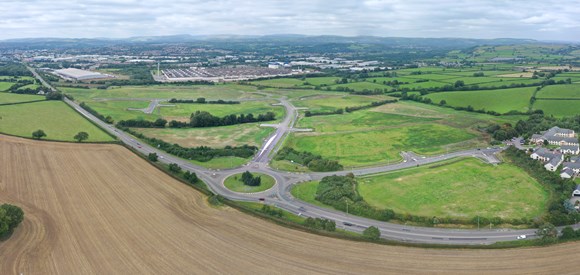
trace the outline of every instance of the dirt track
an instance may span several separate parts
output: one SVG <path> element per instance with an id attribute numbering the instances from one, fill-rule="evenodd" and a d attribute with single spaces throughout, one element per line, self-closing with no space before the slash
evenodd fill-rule
<path id="1" fill-rule="evenodd" d="M 561 245 L 555 247 L 506 250 L 443 250 L 394 247 L 353 242 L 327 238 L 284 228 L 230 209 L 215 209 L 208 206 L 203 196 L 160 172 L 122 147 L 114 145 L 86 145 L 40 142 L 0 136 L 0 202 L 6 201 L 22 206 L 25 212 L 25 220 L 10 239 L 0 244 L 0 274 L 183 274 L 234 273 L 239 274 L 366 273 L 430 273 L 452 274 L 465 273 L 510 274 L 516 273 L 531 274 L 576 273 L 575 263 L 580 255 L 580 243 Z"/>

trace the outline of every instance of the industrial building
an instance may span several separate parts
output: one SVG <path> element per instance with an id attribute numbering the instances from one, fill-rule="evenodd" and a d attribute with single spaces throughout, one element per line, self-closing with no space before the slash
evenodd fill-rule
<path id="1" fill-rule="evenodd" d="M 73 68 L 68 68 L 66 69 L 62 69 L 53 71 L 54 74 L 65 79 L 72 80 L 80 81 L 87 80 L 98 79 L 109 78 L 113 76 L 96 72 L 95 72 L 84 70 Z"/>

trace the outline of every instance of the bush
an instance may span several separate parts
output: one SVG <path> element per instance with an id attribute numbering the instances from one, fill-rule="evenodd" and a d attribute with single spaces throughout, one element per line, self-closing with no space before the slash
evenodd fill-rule
<path id="1" fill-rule="evenodd" d="M 313 154 L 309 152 L 299 152 L 292 148 L 288 147 L 284 147 L 276 156 L 275 160 L 287 160 L 295 162 L 308 167 L 310 170 L 322 172 L 323 171 L 334 171 L 343 170 L 343 166 L 336 161 L 333 160 L 323 159 L 322 156 Z"/>
<path id="2" fill-rule="evenodd" d="M 13 205 L 8 204 L 4 204 L 0 206 L 0 239 L 12 233 L 15 228 L 22 222 L 24 217 L 24 213 L 21 208 Z"/>
<path id="3" fill-rule="evenodd" d="M 32 137 L 35 139 L 40 139 L 47 136 L 45 132 L 44 131 L 39 129 L 40 130 L 37 130 L 32 133 Z"/>
<path id="4" fill-rule="evenodd" d="M 245 184 L 243 185 L 252 186 L 260 186 L 261 184 L 261 177 L 257 176 L 256 177 L 252 175 L 249 171 L 245 171 L 247 172 L 242 173 L 241 181 Z"/>
<path id="5" fill-rule="evenodd" d="M 175 163 L 171 163 L 170 165 L 169 163 L 169 171 L 171 171 L 173 173 L 180 173 L 182 169 L 179 165 Z"/>
<path id="6" fill-rule="evenodd" d="M 323 230 L 332 232 L 336 230 L 336 225 L 334 221 L 332 220 L 317 218 L 313 218 L 309 217 L 304 221 L 304 225 L 307 227 L 319 230 Z"/>
<path id="7" fill-rule="evenodd" d="M 153 162 L 157 162 L 158 160 L 158 155 L 155 153 L 149 153 L 148 156 L 148 160 L 152 161 Z"/>
<path id="8" fill-rule="evenodd" d="M 370 240 L 374 240 L 375 241 L 380 239 L 381 234 L 378 228 L 374 226 L 370 226 L 363 231 L 363 237 L 364 237 Z"/>

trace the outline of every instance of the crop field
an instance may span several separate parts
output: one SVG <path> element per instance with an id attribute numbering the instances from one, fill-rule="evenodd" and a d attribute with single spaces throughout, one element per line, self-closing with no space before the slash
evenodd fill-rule
<path id="1" fill-rule="evenodd" d="M 289 273 L 297 274 L 316 273 L 336 274 L 345 272 L 370 274 L 403 273 L 473 273 L 513 274 L 514 270 L 523 273 L 570 273 L 570 263 L 575 261 L 580 243 L 571 243 L 550 247 L 503 250 L 427 249 L 387 246 L 328 238 L 282 227 L 228 208 L 210 207 L 202 195 L 154 168 L 122 147 L 114 145 L 83 145 L 37 142 L 6 137 L 0 137 L 0 200 L 21 206 L 25 213 L 25 220 L 8 240 L 0 242 L 1 274 L 143 274 L 228 273 L 235 269 L 254 274 Z M 22 167 L 27 167 L 27 173 L 22 173 Z"/>
<path id="2" fill-rule="evenodd" d="M 358 189 L 363 198 L 370 204 L 381 209 L 389 208 L 399 213 L 410 213 L 423 216 L 452 217 L 470 218 L 480 216 L 491 218 L 496 217 L 507 219 L 535 218 L 541 215 L 546 211 L 549 194 L 539 183 L 517 167 L 507 163 L 496 166 L 484 163 L 477 159 L 471 158 L 462 160 L 436 164 L 432 166 L 415 168 L 374 176 L 360 178 Z"/>
<path id="3" fill-rule="evenodd" d="M 259 147 L 263 142 L 274 130 L 274 128 L 268 127 L 260 127 L 258 122 L 246 124 L 218 127 L 182 129 L 166 128 L 162 129 L 152 128 L 144 128 L 134 129 L 149 137 L 158 138 L 170 143 L 176 143 L 182 146 L 187 147 L 207 146 L 217 148 L 222 148 L 226 146 L 240 146 L 245 144 L 257 146 Z"/>
<path id="4" fill-rule="evenodd" d="M 0 92 L 0 104 L 12 103 L 25 102 L 40 100 L 44 100 L 45 98 L 44 96 L 34 95 L 25 95 L 9 93 Z"/>
<path id="5" fill-rule="evenodd" d="M 0 82 L 0 92 L 6 91 L 10 89 L 10 88 L 16 84 L 17 83 L 9 82 Z"/>
<path id="6" fill-rule="evenodd" d="M 90 135 L 88 141 L 111 141 L 114 139 L 108 135 L 65 104 L 64 102 L 56 101 L 46 101 L 23 104 L 0 106 L 0 117 L 2 117 L 0 125 L 0 132 L 8 134 L 26 137 L 31 137 L 32 132 L 42 128 L 47 136 L 45 139 L 66 141 L 73 141 L 74 135 L 81 131 L 87 132 Z"/>
<path id="7" fill-rule="evenodd" d="M 526 112 L 529 105 L 529 101 L 533 94 L 535 87 L 528 87 L 526 88 L 519 88 L 495 90 L 479 91 L 442 92 L 438 93 L 433 93 L 425 96 L 437 103 L 444 99 L 449 106 L 460 107 L 466 107 L 470 105 L 476 110 L 483 109 L 490 111 L 495 111 L 501 113 L 506 113 L 512 110 Z"/>

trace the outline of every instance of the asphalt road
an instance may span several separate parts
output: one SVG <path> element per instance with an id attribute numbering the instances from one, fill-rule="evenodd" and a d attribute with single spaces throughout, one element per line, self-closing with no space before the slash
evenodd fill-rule
<path id="1" fill-rule="evenodd" d="M 218 170 L 209 169 L 191 164 L 185 160 L 172 156 L 152 146 L 142 143 L 126 133 L 98 119 L 80 107 L 77 103 L 65 98 L 64 101 L 71 106 L 81 114 L 101 127 L 135 150 L 143 154 L 156 153 L 160 156 L 159 161 L 167 164 L 174 163 L 178 164 L 182 169 L 196 173 L 209 187 L 213 192 L 232 200 L 257 202 L 260 198 L 266 203 L 302 216 L 324 218 L 334 220 L 339 228 L 355 232 L 361 232 L 370 225 L 378 227 L 383 238 L 414 243 L 463 244 L 490 244 L 495 242 L 516 240 L 517 236 L 525 235 L 529 238 L 535 237 L 535 229 L 518 230 L 500 229 L 489 229 L 487 224 L 482 224 L 479 230 L 468 230 L 410 226 L 373 220 L 347 214 L 343 212 L 328 208 L 323 208 L 303 202 L 293 197 L 290 193 L 291 186 L 301 182 L 320 179 L 329 175 L 343 175 L 349 173 L 357 175 L 365 175 L 397 170 L 428 164 L 458 157 L 476 157 L 491 163 L 500 162 L 494 155 L 502 150 L 501 148 L 477 149 L 450 153 L 437 156 L 424 157 L 408 152 L 402 153 L 404 161 L 390 165 L 357 169 L 346 171 L 323 173 L 296 173 L 274 170 L 268 166 L 270 158 L 286 136 L 294 127 L 297 116 L 296 108 L 285 99 L 280 99 L 280 103 L 286 110 L 286 116 L 278 126 L 276 132 L 268 138 L 254 159 L 244 166 L 232 169 Z M 251 194 L 233 192 L 223 186 L 223 182 L 228 176 L 245 171 L 258 172 L 270 175 L 276 179 L 277 184 L 272 188 L 263 192 Z"/>

